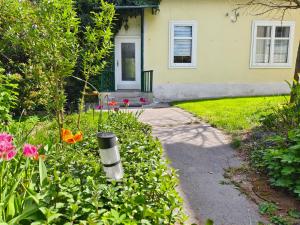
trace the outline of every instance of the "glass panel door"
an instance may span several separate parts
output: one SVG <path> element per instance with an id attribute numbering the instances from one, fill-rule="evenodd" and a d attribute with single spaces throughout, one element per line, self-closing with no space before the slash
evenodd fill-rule
<path id="1" fill-rule="evenodd" d="M 136 79 L 136 73 L 135 69 L 136 69 L 135 43 L 121 43 L 121 58 L 122 64 L 121 62 L 122 68 L 122 81 L 135 81 Z"/>
<path id="2" fill-rule="evenodd" d="M 141 44 L 140 37 L 115 37 L 115 70 L 116 90 L 123 90 L 132 89 L 139 90 L 141 87 Z"/>

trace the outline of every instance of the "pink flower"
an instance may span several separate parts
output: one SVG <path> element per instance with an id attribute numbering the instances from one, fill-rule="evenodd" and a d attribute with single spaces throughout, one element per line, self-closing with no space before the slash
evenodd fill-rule
<path id="1" fill-rule="evenodd" d="M 129 99 L 123 99 L 123 104 L 127 107 L 128 107 L 130 103 Z"/>
<path id="2" fill-rule="evenodd" d="M 38 153 L 38 147 L 35 146 L 30 144 L 24 144 L 23 149 L 23 155 L 26 157 L 33 157 L 37 155 Z"/>
<path id="3" fill-rule="evenodd" d="M 103 105 L 98 105 L 94 108 L 98 110 L 103 109 Z"/>
<path id="4" fill-rule="evenodd" d="M 0 141 L 0 159 L 2 159 L 6 161 L 8 161 L 12 159 L 16 154 L 17 152 L 15 151 L 15 147 L 12 142 L 6 140 L 10 140 L 8 139 L 7 139 L 3 141 Z"/>
<path id="5" fill-rule="evenodd" d="M 4 133 L 0 133 L 0 142 L 3 141 L 12 142 L 13 138 L 10 134 Z"/>
<path id="6" fill-rule="evenodd" d="M 4 159 L 2 160 L 9 161 L 14 158 L 17 152 L 15 150 L 11 150 L 13 151 L 10 151 L 5 154 L 4 154 L 2 158 Z"/>

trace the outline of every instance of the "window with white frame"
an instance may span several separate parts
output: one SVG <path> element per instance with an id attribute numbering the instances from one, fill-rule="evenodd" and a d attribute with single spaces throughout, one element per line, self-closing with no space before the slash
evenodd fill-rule
<path id="1" fill-rule="evenodd" d="M 170 21 L 170 48 L 169 59 L 171 68 L 175 68 L 196 67 L 196 21 Z"/>
<path id="2" fill-rule="evenodd" d="M 294 22 L 282 21 L 255 21 L 253 24 L 253 32 L 252 50 L 251 65 L 253 68 L 260 67 L 291 67 L 292 52 L 292 48 L 294 31 Z"/>

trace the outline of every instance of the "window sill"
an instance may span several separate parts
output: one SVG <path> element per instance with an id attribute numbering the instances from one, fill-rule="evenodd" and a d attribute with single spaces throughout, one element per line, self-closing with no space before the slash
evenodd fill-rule
<path id="1" fill-rule="evenodd" d="M 262 64 L 259 65 L 255 64 L 251 64 L 250 67 L 250 69 L 287 69 L 292 68 L 292 65 L 290 64 L 265 64 L 266 65 Z"/>
<path id="2" fill-rule="evenodd" d="M 169 69 L 195 69 L 198 67 L 194 64 L 186 64 L 188 65 L 180 64 L 170 64 L 169 67 Z"/>

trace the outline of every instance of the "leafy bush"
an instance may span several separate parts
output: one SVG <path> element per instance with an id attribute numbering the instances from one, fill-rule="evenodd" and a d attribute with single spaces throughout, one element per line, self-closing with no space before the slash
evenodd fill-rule
<path id="1" fill-rule="evenodd" d="M 5 76 L 4 71 L 1 67 L 0 70 L 0 128 L 6 123 L 11 120 L 11 110 L 16 106 L 18 93 L 17 94 L 16 89 L 18 86 L 16 83 L 16 75 L 6 75 Z"/>
<path id="2" fill-rule="evenodd" d="M 272 217 L 271 218 L 271 222 L 275 225 L 291 225 L 284 217 L 280 216 L 274 216 Z"/>
<path id="3" fill-rule="evenodd" d="M 293 85 L 289 84 L 291 90 L 293 102 L 289 102 L 291 101 L 290 99 L 286 99 L 286 103 L 280 105 L 276 107 L 272 107 L 271 113 L 269 113 L 261 118 L 261 121 L 264 129 L 270 131 L 274 131 L 277 133 L 285 133 L 285 134 L 292 128 L 293 128 L 297 127 L 300 123 L 300 85 Z"/>
<path id="4" fill-rule="evenodd" d="M 265 150 L 261 150 L 262 156 L 261 162 L 263 167 L 266 168 L 267 172 L 270 177 L 271 184 L 278 187 L 285 188 L 295 193 L 300 197 L 300 179 L 299 181 L 300 173 L 300 128 L 296 128 L 290 131 L 289 131 L 287 136 L 281 136 L 277 135 L 269 139 L 272 143 L 272 147 Z"/>
<path id="5" fill-rule="evenodd" d="M 44 185 L 40 189 L 40 184 L 30 190 L 30 195 L 39 209 L 15 224 L 121 224 L 169 224 L 182 223 L 184 216 L 181 209 L 182 202 L 176 191 L 177 180 L 175 172 L 167 167 L 166 161 L 162 157 L 162 149 L 160 143 L 151 137 L 151 128 L 137 121 L 136 115 L 122 112 L 114 113 L 110 112 L 109 115 L 104 114 L 103 121 L 100 125 L 101 130 L 115 132 L 119 140 L 120 151 L 125 174 L 121 182 L 108 182 L 101 166 L 98 150 L 98 145 L 95 135 L 98 128 L 98 124 L 92 114 L 83 114 L 82 125 L 84 137 L 83 141 L 72 145 L 67 143 L 55 144 L 50 140 L 57 137 L 56 122 L 45 124 L 41 127 L 37 124 L 38 135 L 32 135 L 29 139 L 30 143 L 47 143 L 48 134 L 50 137 L 48 141 L 52 144 L 43 149 L 42 154 L 46 154 L 47 177 Z M 75 129 L 76 114 L 66 118 L 66 123 L 70 129 Z M 25 190 L 19 189 L 17 193 L 22 194 Z"/>
<path id="6" fill-rule="evenodd" d="M 251 156 L 252 165 L 257 169 L 264 171 L 269 175 L 271 184 L 274 186 L 286 189 L 294 193 L 299 197 L 300 197 L 300 139 L 300 101 L 299 97 L 300 89 L 299 85 L 293 85 L 291 91 L 294 95 L 294 99 L 293 103 L 287 102 L 279 106 L 273 108 L 272 112 L 261 118 L 262 126 L 255 131 L 253 137 L 256 135 L 258 138 L 253 141 Z"/>
<path id="7" fill-rule="evenodd" d="M 296 127 L 300 122 L 300 105 L 286 103 L 272 109 L 272 112 L 265 116 L 262 116 L 261 121 L 264 129 L 268 131 L 274 131 L 278 133 L 285 133 L 290 129 Z"/>
<path id="8" fill-rule="evenodd" d="M 263 215 L 267 214 L 269 215 L 273 215 L 275 211 L 279 210 L 278 209 L 278 206 L 273 203 L 268 202 L 264 202 L 260 204 L 259 207 L 259 212 Z"/>

